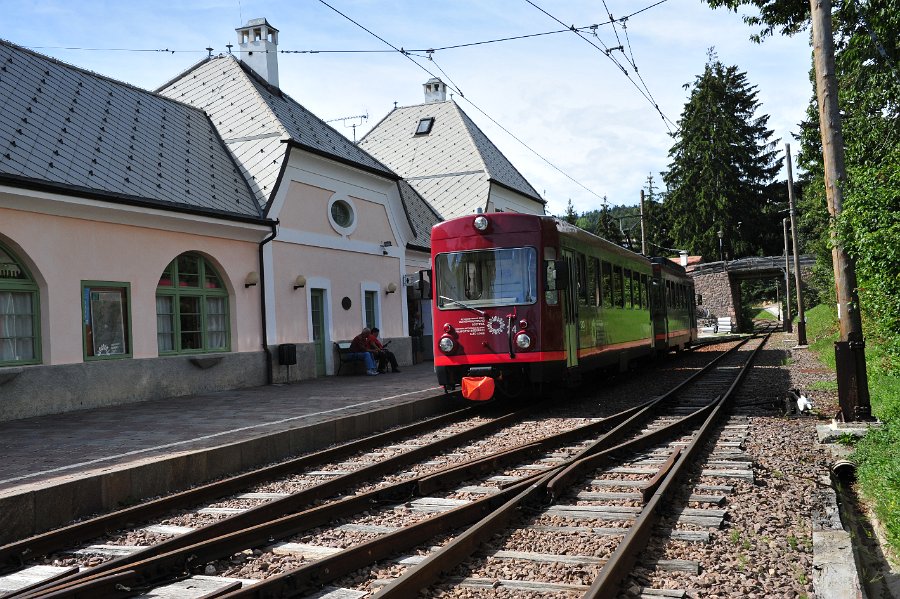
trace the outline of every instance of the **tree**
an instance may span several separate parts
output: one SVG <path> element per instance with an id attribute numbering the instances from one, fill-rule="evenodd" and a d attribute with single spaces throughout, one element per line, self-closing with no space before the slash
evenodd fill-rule
<path id="1" fill-rule="evenodd" d="M 593 232 L 599 236 L 618 245 L 623 244 L 624 238 L 616 220 L 609 210 L 606 195 L 603 198 L 602 210 L 596 228 Z"/>
<path id="2" fill-rule="evenodd" d="M 704 71 L 696 80 L 673 137 L 677 140 L 669 152 L 670 165 L 662 177 L 668 189 L 665 202 L 670 228 L 669 233 L 676 246 L 701 255 L 707 260 L 717 260 L 719 256 L 719 238 L 716 233 L 722 230 L 725 255 L 732 257 L 755 253 L 761 249 L 756 242 L 765 229 L 767 220 L 761 216 L 772 200 L 766 196 L 766 188 L 781 168 L 782 160 L 777 154 L 771 130 L 767 129 L 768 115 L 756 116 L 760 107 L 755 86 L 748 84 L 746 75 L 735 66 L 725 67 L 711 49 Z"/>
<path id="3" fill-rule="evenodd" d="M 579 217 L 577 212 L 575 210 L 571 198 L 569 198 L 565 214 L 563 215 L 562 220 L 574 225 L 577 223 Z"/>

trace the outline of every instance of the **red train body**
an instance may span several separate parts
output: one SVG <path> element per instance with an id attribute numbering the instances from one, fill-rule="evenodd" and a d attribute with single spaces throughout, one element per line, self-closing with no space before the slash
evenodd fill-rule
<path id="1" fill-rule="evenodd" d="M 663 258 L 645 258 L 553 217 L 506 213 L 470 215 L 441 223 L 432 228 L 432 279 L 435 365 L 439 381 L 449 392 L 460 384 L 467 399 L 490 399 L 496 390 L 511 397 L 530 386 L 576 379 L 584 372 L 614 365 L 623 368 L 633 359 L 689 345 L 697 336 L 692 282 L 681 267 Z"/>

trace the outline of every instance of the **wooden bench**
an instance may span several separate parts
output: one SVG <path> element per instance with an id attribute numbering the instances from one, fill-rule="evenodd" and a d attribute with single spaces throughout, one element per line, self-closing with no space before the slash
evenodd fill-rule
<path id="1" fill-rule="evenodd" d="M 335 351 L 338 355 L 339 359 L 339 364 L 336 376 L 340 375 L 340 372 L 344 364 L 356 362 L 364 362 L 364 357 L 358 352 L 352 352 L 350 349 L 351 341 L 338 341 L 333 343 Z"/>

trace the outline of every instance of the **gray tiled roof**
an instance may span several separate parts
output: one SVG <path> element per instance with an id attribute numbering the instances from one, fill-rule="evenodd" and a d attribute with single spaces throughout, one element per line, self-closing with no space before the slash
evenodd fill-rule
<path id="1" fill-rule="evenodd" d="M 76 193 L 85 193 L 121 201 L 136 201 L 246 217 L 260 217 L 260 210 L 236 165 L 204 112 L 142 89 L 86 71 L 0 40 L 0 151 L 0 178 L 9 183 L 34 184 Z"/>
<path id="2" fill-rule="evenodd" d="M 442 220 L 438 214 L 408 182 L 402 179 L 397 182 L 401 198 L 410 223 L 416 236 L 408 242 L 418 247 L 431 248 L 431 240 L 430 235 L 432 226 Z"/>
<path id="3" fill-rule="evenodd" d="M 161 94 L 190 104 L 206 111 L 245 172 L 261 206 L 265 206 L 272 196 L 287 148 L 286 142 L 293 142 L 303 148 L 394 179 L 397 175 L 281 91 L 266 84 L 232 55 L 222 55 L 202 61 L 158 90 Z"/>
<path id="4" fill-rule="evenodd" d="M 394 169 L 428 200 L 442 216 L 449 218 L 474 212 L 478 208 L 486 209 L 492 180 L 539 202 L 544 202 L 535 190 L 454 101 L 445 101 L 398 108 L 391 112 L 360 141 L 360 146 Z M 435 118 L 431 132 L 425 135 L 414 135 L 420 119 L 429 117 Z"/>

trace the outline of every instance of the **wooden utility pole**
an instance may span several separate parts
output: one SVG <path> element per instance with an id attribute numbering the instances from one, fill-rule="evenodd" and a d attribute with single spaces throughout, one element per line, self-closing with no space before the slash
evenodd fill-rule
<path id="1" fill-rule="evenodd" d="M 645 194 L 643 189 L 641 189 L 640 194 L 640 214 L 641 236 L 641 254 L 645 256 L 648 255 L 647 252 L 645 230 L 645 215 L 644 211 L 645 203 Z"/>
<path id="2" fill-rule="evenodd" d="M 788 218 L 783 218 L 784 244 L 785 272 L 785 306 L 783 326 L 784 332 L 792 332 L 792 323 L 790 301 L 790 268 L 789 255 L 788 232 Z"/>
<path id="3" fill-rule="evenodd" d="M 865 363 L 865 355 L 854 262 L 840 244 L 835 228 L 835 221 L 842 211 L 842 186 L 845 180 L 844 149 L 838 105 L 838 87 L 836 82 L 830 0 L 810 0 L 817 98 L 823 154 L 826 195 L 831 221 L 832 252 L 840 329 L 840 340 L 835 343 L 838 390 L 842 417 L 844 421 L 872 420 Z"/>
<path id="4" fill-rule="evenodd" d="M 785 143 L 785 147 L 787 166 L 789 201 L 789 210 L 792 238 L 793 255 L 795 284 L 797 303 L 797 346 L 808 346 L 806 333 L 805 314 L 804 304 L 801 289 L 801 279 L 798 234 L 796 223 L 796 212 L 793 183 L 792 170 L 792 162 L 790 150 L 790 144 Z"/>

